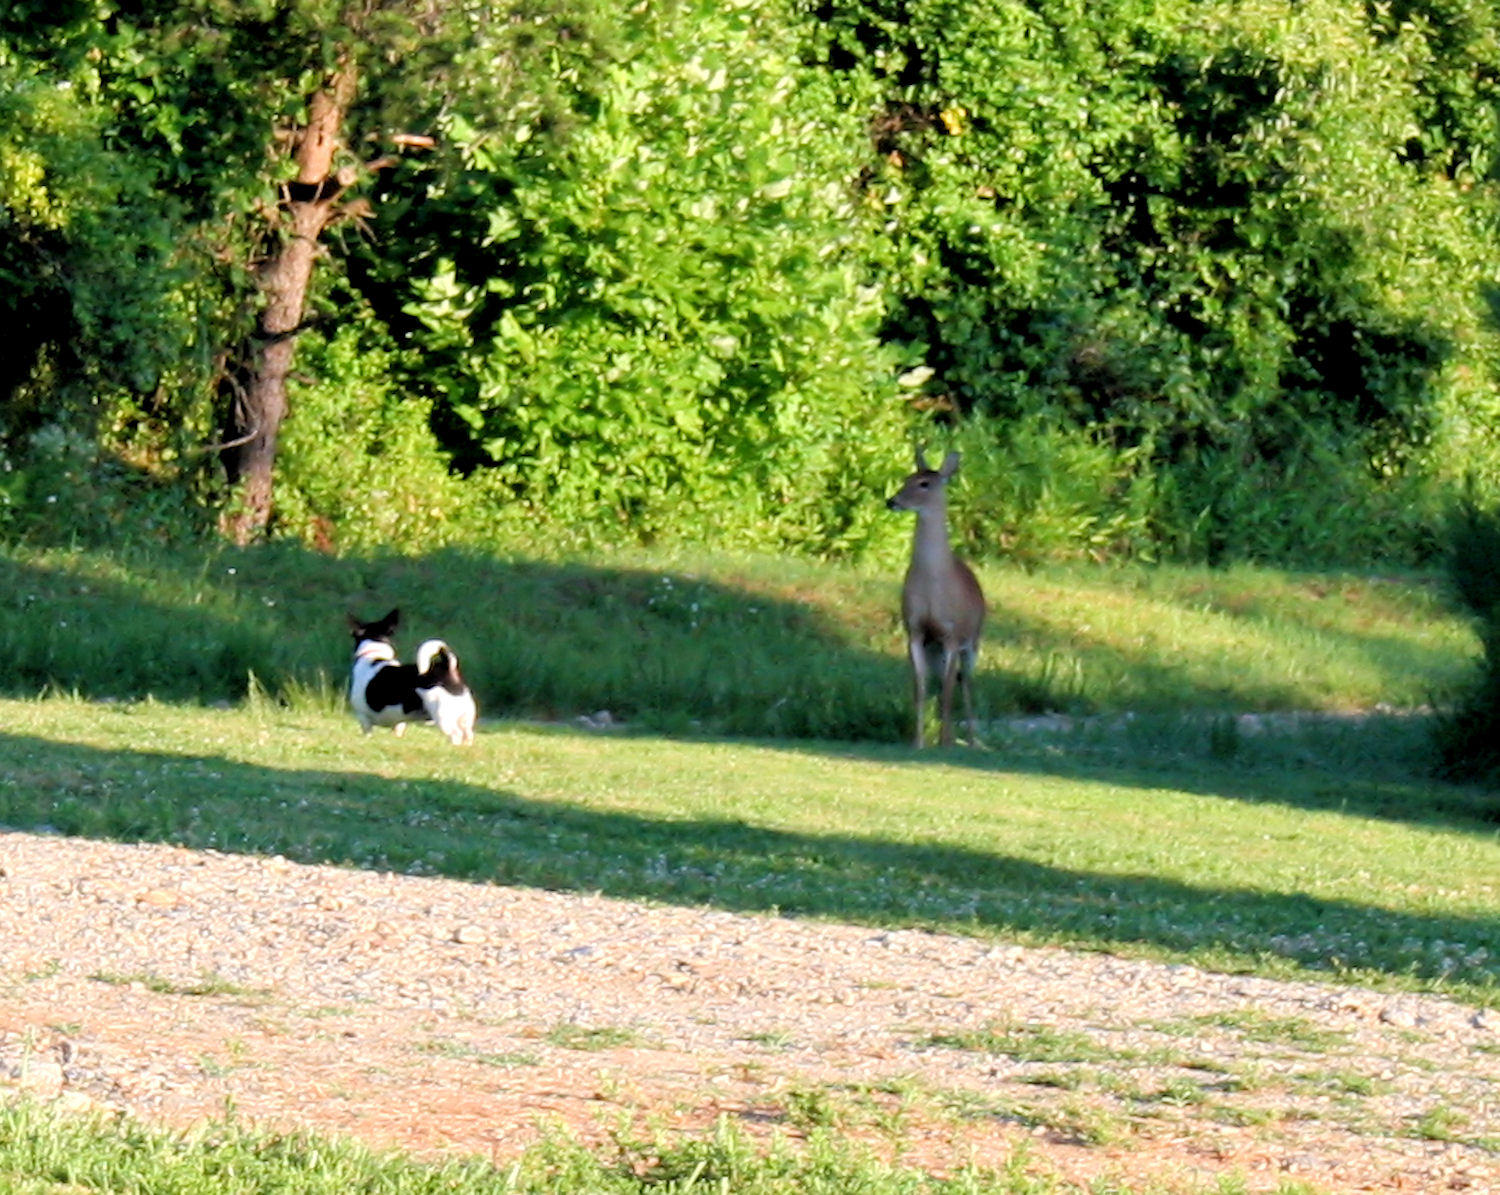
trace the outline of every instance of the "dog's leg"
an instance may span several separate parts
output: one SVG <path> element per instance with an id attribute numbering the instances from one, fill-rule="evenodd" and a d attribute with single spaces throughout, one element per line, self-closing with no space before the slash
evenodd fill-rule
<path id="1" fill-rule="evenodd" d="M 399 738 L 403 736 L 406 728 L 406 723 L 402 722 L 395 724 L 394 731 L 395 736 Z"/>

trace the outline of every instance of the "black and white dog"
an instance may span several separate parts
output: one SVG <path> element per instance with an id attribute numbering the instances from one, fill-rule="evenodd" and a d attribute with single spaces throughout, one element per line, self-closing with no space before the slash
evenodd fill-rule
<path id="1" fill-rule="evenodd" d="M 399 664 L 390 640 L 400 621 L 399 609 L 393 609 L 378 621 L 363 623 L 350 614 L 349 621 L 355 644 L 349 691 L 351 707 L 365 734 L 376 725 L 392 725 L 400 736 L 408 720 L 431 719 L 454 745 L 471 745 L 477 710 L 473 695 L 460 675 L 457 656 L 443 640 L 428 640 L 418 648 L 416 664 Z"/>

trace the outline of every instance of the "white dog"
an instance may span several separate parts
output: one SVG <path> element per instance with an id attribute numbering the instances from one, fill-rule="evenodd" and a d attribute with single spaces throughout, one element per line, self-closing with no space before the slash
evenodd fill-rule
<path id="1" fill-rule="evenodd" d="M 423 642 L 417 650 L 417 668 L 420 675 L 418 693 L 428 716 L 454 745 L 472 745 L 477 706 L 471 691 L 462 679 L 456 654 L 443 640 L 434 639 Z"/>

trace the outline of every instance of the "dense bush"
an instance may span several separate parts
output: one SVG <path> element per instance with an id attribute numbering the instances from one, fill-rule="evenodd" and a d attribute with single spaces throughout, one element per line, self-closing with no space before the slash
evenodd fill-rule
<path id="1" fill-rule="evenodd" d="M 423 200 L 461 208 L 455 227 L 482 227 L 478 249 L 449 242 L 416 279 L 407 312 L 419 322 L 410 337 L 421 353 L 414 379 L 445 403 L 444 441 L 468 467 L 487 470 L 539 517 L 600 528 L 604 537 L 695 537 L 744 546 L 787 546 L 820 554 L 854 555 L 888 528 L 868 490 L 900 452 L 906 434 L 891 362 L 877 343 L 878 295 L 864 283 L 849 176 L 856 161 L 837 131 L 828 94 L 793 60 L 787 31 L 755 26 L 761 6 L 709 4 L 677 6 L 669 26 L 634 31 L 592 82 L 592 111 L 540 162 L 527 138 L 498 143 L 486 130 L 455 124 L 447 134 L 466 154 L 468 174 Z"/>
<path id="2" fill-rule="evenodd" d="M 1410 558 L 1430 551 L 1439 490 L 1464 468 L 1494 460 L 1493 427 L 1496 326 L 1485 292 L 1495 275 L 1495 14 L 1480 3 L 1449 3 L 1460 29 L 1439 35 L 1408 5 L 1401 20 L 1345 1 L 1082 5 L 1062 1 L 981 5 L 824 0 L 811 10 L 821 23 L 812 54 L 841 80 L 846 109 L 866 115 L 874 150 L 863 182 L 871 204 L 882 208 L 889 339 L 928 361 L 932 404 L 1014 454 L 1019 424 L 1047 429 L 1026 437 L 1041 446 L 1065 429 L 1093 451 L 1034 459 L 1043 468 L 1119 449 L 1112 471 L 1122 478 L 1108 512 L 1078 523 L 1080 548 L 1113 522 L 1146 530 L 1158 549 L 1196 557 Z M 1465 69 L 1475 103 L 1470 118 L 1453 114 Z M 1142 521 L 1143 485 L 1156 495 Z M 1447 111 L 1440 129 L 1421 121 Z"/>
<path id="3" fill-rule="evenodd" d="M 895 553 L 902 531 L 874 500 L 906 466 L 912 436 L 953 441 L 966 455 L 955 531 L 975 556 L 1414 561 L 1431 556 L 1457 478 L 1500 496 L 1500 17 L 1486 0 L 1135 0 L 1089 7 L 1074 0 L 805 0 L 617 6 L 591 0 L 533 0 L 503 14 L 479 4 L 449 60 L 359 51 L 367 100 L 346 129 L 353 191 L 314 283 L 280 469 L 279 533 L 336 547 L 546 535 L 575 543 L 694 541 L 842 556 Z M 303 102 L 280 65 L 318 58 L 301 40 L 335 29 L 323 0 L 283 0 L 249 11 L 214 0 L 175 0 L 144 15 L 25 3 L 0 21 L 0 306 L 20 342 L 0 373 L 0 516 L 14 533 L 74 535 L 80 528 L 38 504 L 117 502 L 103 532 L 117 535 L 140 499 L 159 534 L 207 521 L 166 518 L 163 484 L 211 507 L 234 348 L 245 346 L 259 234 L 276 203 L 275 149 Z M 431 148 L 382 155 L 378 170 L 353 161 L 397 131 L 430 135 Z"/>

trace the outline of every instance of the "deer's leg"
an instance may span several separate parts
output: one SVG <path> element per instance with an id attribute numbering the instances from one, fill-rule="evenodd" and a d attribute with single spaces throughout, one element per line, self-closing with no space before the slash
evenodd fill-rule
<path id="1" fill-rule="evenodd" d="M 971 646 L 962 650 L 961 654 L 960 677 L 969 742 L 972 747 L 982 746 L 977 734 L 972 691 L 972 679 L 977 659 L 977 650 Z"/>
<path id="2" fill-rule="evenodd" d="M 941 745 L 952 746 L 954 742 L 954 736 L 952 722 L 952 701 L 955 682 L 959 670 L 960 650 L 945 644 L 943 650 L 943 671 L 941 695 Z"/>
<path id="3" fill-rule="evenodd" d="M 925 645 L 919 635 L 910 635 L 909 640 L 909 653 L 912 671 L 915 726 L 913 743 L 918 750 L 924 746 L 924 718 L 926 694 L 926 673 L 927 659 Z"/>

